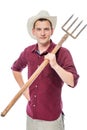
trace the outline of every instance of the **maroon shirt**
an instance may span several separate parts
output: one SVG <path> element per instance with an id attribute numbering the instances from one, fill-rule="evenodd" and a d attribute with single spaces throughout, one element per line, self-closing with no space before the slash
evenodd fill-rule
<path id="1" fill-rule="evenodd" d="M 37 78 L 32 84 L 29 88 L 30 97 L 30 101 L 28 101 L 27 108 L 27 114 L 34 119 L 48 120 L 49 121 L 57 119 L 62 111 L 62 105 L 61 92 L 62 90 L 63 82 L 56 72 L 51 68 L 49 64 L 45 67 L 45 68 Z M 25 50 L 21 53 L 19 57 L 14 63 L 12 67 L 13 70 L 18 71 L 22 71 L 27 65 L 28 69 L 28 78 L 29 78 L 43 61 L 44 59 L 44 55 L 45 55 L 49 52 L 51 52 L 53 48 L 54 48 L 56 44 L 54 44 L 51 40 L 51 42 L 50 46 L 47 51 L 40 55 L 38 51 L 38 46 L 37 44 L 29 46 L 30 47 L 25 48 Z M 56 56 L 57 61 L 60 66 L 61 66 L 66 70 L 73 73 L 74 78 L 74 86 L 76 86 L 78 79 L 79 75 L 77 73 L 76 69 L 74 65 L 73 60 L 69 51 L 66 49 L 62 47 L 61 47 L 57 53 Z"/>

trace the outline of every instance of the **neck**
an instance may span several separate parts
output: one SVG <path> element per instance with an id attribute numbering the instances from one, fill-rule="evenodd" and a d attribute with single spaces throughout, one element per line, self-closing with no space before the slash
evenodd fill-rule
<path id="1" fill-rule="evenodd" d="M 49 42 L 43 45 L 44 44 L 39 44 L 38 42 L 38 49 L 40 53 L 40 54 L 47 50 L 48 49 L 50 45 L 50 40 Z"/>

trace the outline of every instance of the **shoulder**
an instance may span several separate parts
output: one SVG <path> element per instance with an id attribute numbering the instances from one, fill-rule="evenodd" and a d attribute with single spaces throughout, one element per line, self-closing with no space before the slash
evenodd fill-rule
<path id="1" fill-rule="evenodd" d="M 59 52 L 58 50 L 58 54 L 62 55 L 66 54 L 70 54 L 71 55 L 70 51 L 66 48 L 64 47 L 60 47 Z"/>
<path id="2" fill-rule="evenodd" d="M 36 44 L 32 44 L 34 45 L 27 46 L 23 51 L 24 54 L 27 55 L 25 54 L 30 54 L 35 50 L 36 46 Z"/>
<path id="3" fill-rule="evenodd" d="M 32 52 L 36 45 L 35 44 L 25 47 L 23 51 L 22 51 L 20 55 L 24 57 L 27 57 L 32 54 Z"/>
<path id="4" fill-rule="evenodd" d="M 73 58 L 70 52 L 67 48 L 61 47 L 58 52 L 56 56 L 57 56 L 57 60 L 60 62 L 61 62 L 68 61 L 66 62 L 73 60 Z"/>
<path id="5" fill-rule="evenodd" d="M 28 51 L 31 50 L 31 51 L 35 48 L 36 44 L 32 45 L 31 45 L 25 48 L 24 51 Z"/>

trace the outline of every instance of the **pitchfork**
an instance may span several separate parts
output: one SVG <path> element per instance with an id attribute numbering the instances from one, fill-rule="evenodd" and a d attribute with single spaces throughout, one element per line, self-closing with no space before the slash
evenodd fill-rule
<path id="1" fill-rule="evenodd" d="M 16 102 L 18 99 L 29 86 L 30 88 L 30 86 L 39 75 L 49 62 L 46 58 L 38 68 L 32 75 L 29 79 L 24 85 L 21 89 L 15 96 L 7 106 L 4 110 L 5 111 L 1 112 L 1 116 L 4 117 L 11 108 Z M 71 24 L 69 24 L 71 25 L 66 28 L 68 29 L 65 29 L 66 25 L 69 23 L 73 16 L 73 14 L 65 23 L 62 27 L 62 28 L 66 33 L 61 39 L 60 41 L 55 47 L 52 51 L 53 54 L 56 54 L 59 49 L 62 45 L 64 41 L 69 37 L 67 36 L 71 36 L 72 38 L 76 39 L 80 33 L 84 30 L 87 25 L 86 23 L 86 25 L 81 28 L 83 29 L 80 29 L 80 30 L 75 36 L 73 35 L 75 31 L 76 33 L 77 28 L 79 28 L 80 24 L 81 26 L 82 21 L 77 25 L 76 26 L 72 31 L 71 33 L 70 30 L 76 22 L 78 19 L 77 17 Z"/>
<path id="2" fill-rule="evenodd" d="M 74 35 L 76 36 L 73 35 L 75 31 L 76 32 L 78 28 L 79 30 L 79 27 L 82 23 L 84 21 L 80 21 L 74 28 L 70 33 L 69 31 L 77 21 L 78 19 L 78 17 L 74 19 L 72 23 L 66 28 L 68 29 L 65 29 L 66 25 L 67 25 L 74 15 L 72 15 L 64 24 L 62 27 L 62 28 L 66 33 L 66 34 L 71 36 L 72 38 L 76 39 L 82 31 L 86 28 L 87 24 L 82 27 L 77 33 L 77 34 Z"/>

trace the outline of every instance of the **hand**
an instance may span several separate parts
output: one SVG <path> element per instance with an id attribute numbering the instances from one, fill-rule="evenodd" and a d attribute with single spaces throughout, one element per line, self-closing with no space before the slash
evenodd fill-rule
<path id="1" fill-rule="evenodd" d="M 55 65 L 57 65 L 56 57 L 55 54 L 49 53 L 45 56 L 45 59 L 49 60 L 50 66 L 53 68 L 55 68 Z"/>

